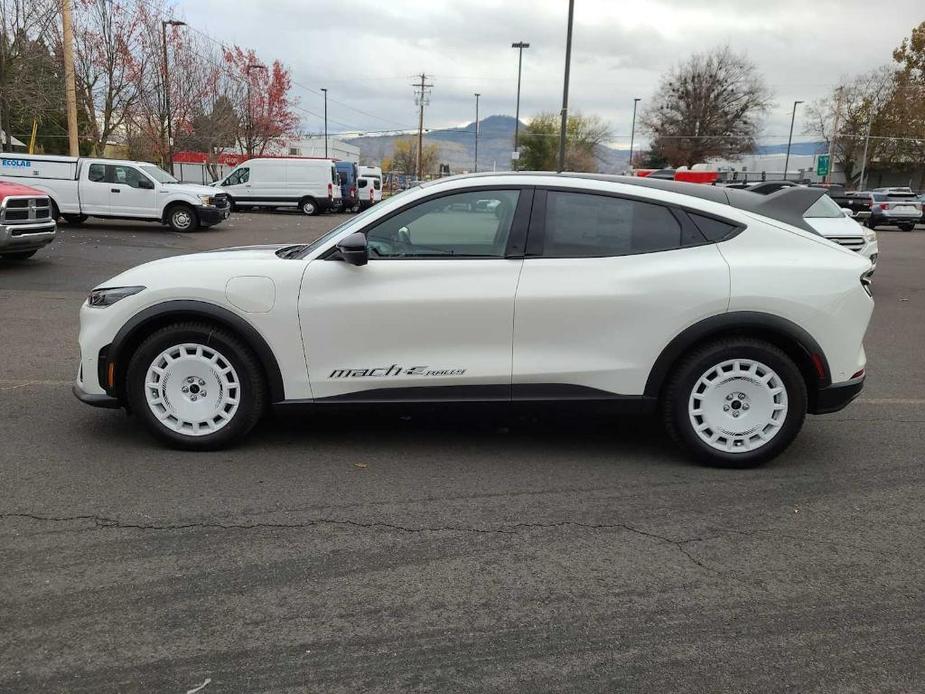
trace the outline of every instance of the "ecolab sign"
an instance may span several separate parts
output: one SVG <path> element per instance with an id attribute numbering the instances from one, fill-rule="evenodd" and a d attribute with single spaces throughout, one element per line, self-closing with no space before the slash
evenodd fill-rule
<path id="1" fill-rule="evenodd" d="M 0 163 L 0 167 L 5 168 L 31 168 L 31 161 L 23 159 L 11 159 L 3 158 Z"/>

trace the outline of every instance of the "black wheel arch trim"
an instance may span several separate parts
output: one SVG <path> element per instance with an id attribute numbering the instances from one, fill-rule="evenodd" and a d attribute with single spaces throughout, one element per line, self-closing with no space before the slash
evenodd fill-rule
<path id="1" fill-rule="evenodd" d="M 688 327 L 672 340 L 661 352 L 650 371 L 644 391 L 647 396 L 658 397 L 672 369 L 685 352 L 697 344 L 713 338 L 742 333 L 760 337 L 775 337 L 799 349 L 800 353 L 797 365 L 808 381 L 808 391 L 812 400 L 816 391 L 831 385 L 831 374 L 825 354 L 819 344 L 804 328 L 789 320 L 775 315 L 752 311 L 733 311 L 706 318 Z"/>
<path id="2" fill-rule="evenodd" d="M 211 303 L 195 300 L 171 300 L 145 309 L 131 317 L 120 329 L 110 344 L 105 349 L 107 362 L 116 363 L 116 377 L 114 387 L 109 389 L 105 383 L 100 383 L 108 393 L 121 399 L 124 395 L 124 377 L 133 348 L 139 344 L 150 331 L 145 329 L 161 325 L 168 321 L 203 320 L 222 324 L 235 333 L 254 351 L 264 370 L 272 403 L 285 400 L 282 375 L 276 358 L 263 336 L 246 320 L 227 309 Z"/>

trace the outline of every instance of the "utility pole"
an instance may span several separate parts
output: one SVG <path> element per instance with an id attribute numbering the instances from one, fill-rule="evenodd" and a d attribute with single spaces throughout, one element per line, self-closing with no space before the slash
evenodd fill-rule
<path id="1" fill-rule="evenodd" d="M 629 154 L 629 167 L 631 174 L 633 169 L 633 162 L 632 164 L 633 157 L 634 143 L 635 127 L 637 107 L 638 103 L 642 99 L 638 98 L 633 98 L 633 111 L 631 131 L 631 138 Z"/>
<path id="2" fill-rule="evenodd" d="M 559 147 L 558 168 L 558 172 L 562 172 L 565 167 L 565 158 L 568 110 L 568 100 L 570 65 L 573 24 L 574 8 L 574 0 L 569 0 L 565 65 L 563 95 L 561 115 L 560 138 Z"/>
<path id="3" fill-rule="evenodd" d="M 412 84 L 416 91 L 416 98 L 419 109 L 419 125 L 415 167 L 417 180 L 421 180 L 423 176 L 422 168 L 423 162 L 422 154 L 423 136 L 424 108 L 429 101 L 428 92 L 434 85 L 426 82 L 427 78 L 426 73 L 420 73 L 420 83 Z"/>
<path id="4" fill-rule="evenodd" d="M 863 191 L 865 188 L 865 182 L 866 166 L 870 136 L 873 117 L 872 115 L 869 119 L 866 135 L 859 181 L 859 185 L 858 189 Z"/>
<path id="5" fill-rule="evenodd" d="M 166 28 L 168 25 L 173 26 L 184 26 L 185 22 L 177 20 L 161 20 L 162 32 L 162 54 L 164 81 L 164 87 L 166 118 L 166 132 L 167 138 L 166 149 L 169 170 L 172 176 L 174 174 L 173 157 L 172 118 L 170 96 L 170 88 Z"/>
<path id="6" fill-rule="evenodd" d="M 783 177 L 786 182 L 789 166 L 789 162 L 792 140 L 795 118 L 796 106 L 804 102 L 798 100 L 793 103 L 792 117 L 791 122 L 787 148 L 783 176 Z"/>
<path id="7" fill-rule="evenodd" d="M 512 48 L 517 48 L 519 52 L 518 55 L 518 66 L 517 89 L 515 113 L 514 154 L 512 158 L 515 162 L 512 168 L 517 170 L 519 161 L 519 116 L 521 87 L 522 61 L 523 49 L 531 47 L 529 43 L 520 41 L 512 44 Z"/>
<path id="8" fill-rule="evenodd" d="M 324 98 L 324 128 L 325 158 L 328 158 L 328 134 L 327 111 L 327 96 L 328 88 L 321 88 Z"/>
<path id="9" fill-rule="evenodd" d="M 253 111 L 251 87 L 251 71 L 255 69 L 262 69 L 266 71 L 267 67 L 261 64 L 253 63 L 247 65 L 245 69 L 247 76 L 247 103 L 248 123 L 245 143 L 246 153 L 248 157 L 252 157 L 254 149 L 253 122 Z"/>
<path id="10" fill-rule="evenodd" d="M 478 151 L 479 129 L 479 103 L 480 93 L 475 93 L 474 95 L 476 100 L 475 113 L 475 147 L 474 168 L 474 172 L 478 173 Z"/>
<path id="11" fill-rule="evenodd" d="M 832 135 L 830 139 L 828 152 L 829 168 L 829 175 L 823 178 L 824 183 L 830 178 L 834 178 L 834 162 L 835 142 L 838 131 L 841 112 L 842 93 L 842 87 L 836 88 L 836 108 Z"/>
<path id="12" fill-rule="evenodd" d="M 67 119 L 69 146 L 69 154 L 73 157 L 79 156 L 79 147 L 77 119 L 76 92 L 73 47 L 74 42 L 72 18 L 70 0 L 61 0 L 62 25 L 63 33 L 63 49 L 65 76 Z"/>

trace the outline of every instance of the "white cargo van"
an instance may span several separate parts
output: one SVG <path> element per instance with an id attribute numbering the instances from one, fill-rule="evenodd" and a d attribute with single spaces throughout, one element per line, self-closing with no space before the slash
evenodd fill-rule
<path id="1" fill-rule="evenodd" d="M 358 203 L 360 208 L 364 209 L 373 205 L 381 201 L 382 197 L 382 171 L 380 167 L 359 166 L 357 185 Z"/>
<path id="2" fill-rule="evenodd" d="M 71 224 L 80 224 L 89 217 L 143 220 L 167 224 L 176 231 L 191 231 L 200 226 L 212 226 L 229 217 L 230 207 L 226 196 L 207 186 L 180 183 L 173 177 L 153 164 L 145 162 L 16 153 L 4 153 L 0 159 L 0 180 L 29 185 L 47 194 L 51 200 L 54 218 L 62 217 Z"/>
<path id="3" fill-rule="evenodd" d="M 332 209 L 342 196 L 334 161 L 329 159 L 295 158 L 258 158 L 245 161 L 233 170 L 222 180 L 213 184 L 221 187 L 230 198 L 233 206 L 238 209 L 246 209 L 252 207 L 297 207 L 306 214 L 313 215 Z"/>

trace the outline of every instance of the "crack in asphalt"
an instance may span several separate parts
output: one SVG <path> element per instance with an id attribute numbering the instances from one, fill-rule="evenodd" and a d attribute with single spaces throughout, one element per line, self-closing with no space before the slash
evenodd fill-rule
<path id="1" fill-rule="evenodd" d="M 703 541 L 711 538 L 696 537 L 679 540 L 643 530 L 626 523 L 587 523 L 576 521 L 561 521 L 546 523 L 517 523 L 495 528 L 479 528 L 468 526 L 411 527 L 380 521 L 365 522 L 353 520 L 322 518 L 290 523 L 238 523 L 196 522 L 176 524 L 156 524 L 132 523 L 94 514 L 67 516 L 49 516 L 18 512 L 0 513 L 0 519 L 19 518 L 43 522 L 65 523 L 69 522 L 92 521 L 98 529 L 114 528 L 123 529 L 166 531 L 199 528 L 206 529 L 210 528 L 231 530 L 270 529 L 297 529 L 328 525 L 338 525 L 369 529 L 378 528 L 408 533 L 443 532 L 456 532 L 516 535 L 520 529 L 550 529 L 572 527 L 595 530 L 622 530 L 673 546 L 692 563 L 708 571 L 719 573 L 692 555 L 683 545 Z"/>

